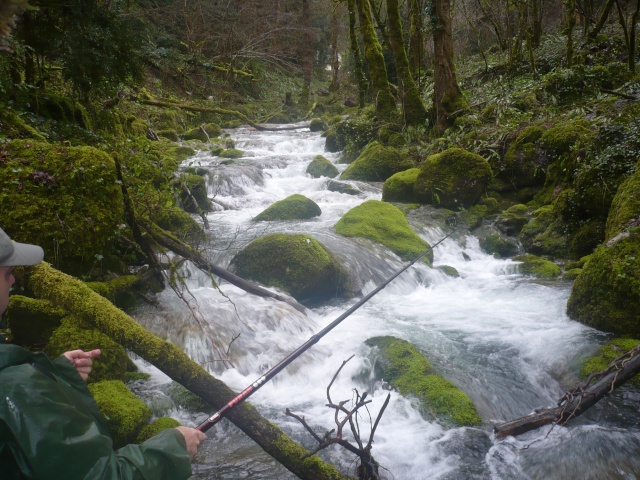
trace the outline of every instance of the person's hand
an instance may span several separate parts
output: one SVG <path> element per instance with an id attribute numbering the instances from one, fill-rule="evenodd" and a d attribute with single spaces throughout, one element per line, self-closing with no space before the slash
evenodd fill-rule
<path id="1" fill-rule="evenodd" d="M 176 427 L 176 429 L 181 432 L 185 439 L 188 454 L 191 460 L 193 459 L 197 451 L 198 446 L 206 439 L 206 435 L 201 431 L 194 428 L 187 427 L 183 426 Z"/>
<path id="2" fill-rule="evenodd" d="M 98 349 L 87 352 L 80 350 L 75 350 L 62 353 L 74 366 L 84 381 L 86 381 L 91 371 L 93 362 L 93 358 L 97 358 L 101 355 L 101 351 Z"/>

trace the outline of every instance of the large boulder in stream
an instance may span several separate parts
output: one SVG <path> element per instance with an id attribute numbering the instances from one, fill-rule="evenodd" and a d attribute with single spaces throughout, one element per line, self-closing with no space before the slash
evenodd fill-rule
<path id="1" fill-rule="evenodd" d="M 294 194 L 284 199 L 274 203 L 254 218 L 254 221 L 298 220 L 306 220 L 321 215 L 321 209 L 314 201 L 300 194 Z"/>
<path id="2" fill-rule="evenodd" d="M 321 155 L 316 155 L 306 169 L 306 173 L 310 175 L 314 178 L 319 178 L 323 176 L 331 178 L 335 178 L 339 173 L 337 169 L 333 163 L 325 157 Z"/>
<path id="3" fill-rule="evenodd" d="M 392 175 L 401 171 L 406 170 L 414 166 L 413 162 L 408 158 L 407 154 L 393 147 L 386 147 L 376 141 L 372 141 L 350 166 L 341 174 L 340 179 L 349 180 L 374 181 L 383 182 Z"/>
<path id="4" fill-rule="evenodd" d="M 417 203 L 417 198 L 414 192 L 414 185 L 420 172 L 420 168 L 410 168 L 410 169 L 397 173 L 388 178 L 383 185 L 382 198 L 383 201 L 392 202 L 413 203 Z"/>
<path id="5" fill-rule="evenodd" d="M 429 156 L 420 167 L 420 172 L 414 185 L 415 195 L 424 203 L 454 209 L 471 207 L 480 197 L 487 187 L 492 178 L 492 171 L 490 165 L 483 157 L 460 148 L 450 148 L 442 152 Z"/>
<path id="6" fill-rule="evenodd" d="M 414 346 L 407 341 L 390 336 L 369 338 L 366 342 L 367 345 L 377 348 L 379 354 L 376 358 L 374 365 L 376 377 L 382 379 L 404 396 L 415 396 L 420 402 L 421 410 L 426 414 L 446 423 L 458 426 L 469 426 L 480 425 L 482 421 L 469 397 L 449 381 L 435 373 L 428 359 Z"/>
<path id="7" fill-rule="evenodd" d="M 236 255 L 231 262 L 230 268 L 240 277 L 285 290 L 301 303 L 306 304 L 317 302 L 344 294 L 348 281 L 348 273 L 337 261 L 331 252 L 313 237 L 302 234 L 271 234 L 255 240 Z"/>
<path id="8" fill-rule="evenodd" d="M 350 237 L 361 237 L 369 239 L 384 245 L 404 260 L 411 260 L 429 248 L 429 244 L 416 234 L 400 209 L 390 204 L 381 201 L 369 200 L 350 210 L 339 220 L 335 227 L 336 232 L 342 235 Z M 429 252 L 423 259 L 429 266 L 433 260 L 433 253 Z"/>

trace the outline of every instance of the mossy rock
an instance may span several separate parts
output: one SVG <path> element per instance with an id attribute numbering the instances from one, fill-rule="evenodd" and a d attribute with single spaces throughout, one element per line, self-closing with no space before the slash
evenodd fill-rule
<path id="1" fill-rule="evenodd" d="M 534 276 L 541 279 L 553 279 L 559 277 L 562 272 L 560 267 L 553 262 L 531 254 L 518 256 L 513 258 L 514 261 L 523 263 L 518 265 L 518 269 L 521 273 Z"/>
<path id="2" fill-rule="evenodd" d="M 347 237 L 359 237 L 366 238 L 386 246 L 403 260 L 411 260 L 429 248 L 429 244 L 424 240 L 412 229 L 403 213 L 395 206 L 381 201 L 369 200 L 349 210 L 337 223 L 335 227 L 336 232 Z M 423 259 L 429 266 L 433 260 L 433 252 L 429 252 Z"/>
<path id="3" fill-rule="evenodd" d="M 545 181 L 545 172 L 547 165 L 547 159 L 541 153 L 537 147 L 536 143 L 544 133 L 544 128 L 540 126 L 529 126 L 524 129 L 509 146 L 503 157 L 498 161 L 491 162 L 492 171 L 496 173 L 496 177 L 504 181 L 515 189 L 537 185 L 542 186 Z"/>
<path id="4" fill-rule="evenodd" d="M 231 267 L 240 277 L 285 290 L 301 303 L 312 303 L 343 295 L 348 281 L 348 275 L 344 268 L 339 264 L 330 251 L 314 238 L 308 235 L 271 234 L 255 240 L 232 258 Z"/>
<path id="5" fill-rule="evenodd" d="M 492 177 L 492 172 L 488 162 L 483 157 L 459 148 L 450 148 L 438 154 L 429 156 L 420 167 L 420 171 L 414 187 L 414 191 L 421 202 L 447 208 L 457 209 L 461 207 L 469 208 L 478 200 L 489 184 Z"/>
<path id="6" fill-rule="evenodd" d="M 312 119 L 309 125 L 309 128 L 311 132 L 325 131 L 326 127 L 326 126 L 322 120 L 323 119 L 317 118 L 313 118 L 315 119 Z"/>
<path id="7" fill-rule="evenodd" d="M 116 449 L 135 441 L 140 431 L 150 420 L 153 410 L 128 389 L 124 383 L 118 380 L 106 380 L 101 382 L 90 384 L 89 388 L 100 410 L 107 420 L 108 427 Z"/>
<path id="8" fill-rule="evenodd" d="M 340 140 L 337 135 L 336 129 L 334 127 L 330 127 L 326 132 L 325 139 L 325 151 L 331 153 L 335 153 L 339 152 L 343 149 L 345 145 Z"/>
<path id="9" fill-rule="evenodd" d="M 619 187 L 611 205 L 607 219 L 605 235 L 606 239 L 610 239 L 623 232 L 628 226 L 634 222 L 638 222 L 640 218 L 640 168 L 637 168 L 634 174 L 625 180 Z"/>
<path id="10" fill-rule="evenodd" d="M 82 328 L 77 320 L 72 317 L 67 317 L 62 322 L 60 326 L 54 331 L 45 347 L 45 351 L 50 357 L 54 358 L 65 352 L 77 349 L 88 351 L 99 348 L 102 352 L 99 358 L 94 359 L 92 371 L 88 378 L 89 383 L 105 380 L 124 380 L 127 369 L 128 357 L 123 347 L 104 334 L 94 329 Z"/>
<path id="11" fill-rule="evenodd" d="M 567 312 L 571 318 L 591 327 L 618 335 L 640 337 L 640 227 L 634 227 L 618 235 L 596 249 L 584 266 L 582 272 L 575 281 L 567 305 Z"/>
<path id="12" fill-rule="evenodd" d="M 253 219 L 255 222 L 262 221 L 293 220 L 305 220 L 321 215 L 321 209 L 314 201 L 300 194 L 294 194 L 284 199 L 276 202 L 262 212 Z"/>
<path id="13" fill-rule="evenodd" d="M 587 221 L 578 228 L 573 235 L 570 244 L 570 258 L 579 258 L 591 254 L 600 243 L 604 242 L 605 230 L 605 224 L 603 220 L 597 217 Z"/>
<path id="14" fill-rule="evenodd" d="M 572 121 L 558 125 L 547 129 L 540 138 L 539 142 L 542 149 L 554 157 L 569 153 L 572 147 L 578 142 L 585 143 L 589 143 L 595 133 L 589 127 L 587 122 L 579 121 Z"/>
<path id="15" fill-rule="evenodd" d="M 383 182 L 394 174 L 408 169 L 414 166 L 406 153 L 392 147 L 386 147 L 376 141 L 369 144 L 350 166 L 341 174 L 340 179 Z"/>
<path id="16" fill-rule="evenodd" d="M 172 418 L 168 417 L 160 417 L 155 420 L 151 423 L 143 427 L 137 437 L 136 442 L 138 443 L 142 443 L 147 440 L 154 436 L 161 431 L 170 428 L 174 428 L 182 425 L 180 422 Z"/>
<path id="17" fill-rule="evenodd" d="M 397 173 L 388 178 L 383 185 L 382 196 L 383 201 L 391 202 L 414 203 L 418 201 L 414 192 L 414 185 L 420 171 L 420 168 L 410 168 L 410 169 Z"/>
<path id="18" fill-rule="evenodd" d="M 513 236 L 519 234 L 522 229 L 529 221 L 529 208 L 523 204 L 517 204 L 510 207 L 498 217 L 495 224 L 496 228 L 507 235 Z"/>
<path id="19" fill-rule="evenodd" d="M 223 158 L 232 159 L 236 159 L 240 158 L 244 155 L 244 151 L 238 149 L 232 148 L 228 148 L 220 153 L 219 156 Z"/>
<path id="20" fill-rule="evenodd" d="M 569 257 L 570 243 L 570 238 L 567 234 L 564 222 L 557 216 L 553 205 L 546 205 L 534 211 L 530 220 L 522 229 L 519 235 L 519 239 L 523 244 L 525 251 L 540 255 L 548 255 L 553 257 L 564 258 Z"/>
<path id="21" fill-rule="evenodd" d="M 192 140 L 196 140 L 205 143 L 209 142 L 209 137 L 205 131 L 201 127 L 197 127 L 189 130 L 185 132 L 181 135 L 181 138 L 186 141 Z"/>
<path id="22" fill-rule="evenodd" d="M 499 231 L 492 227 L 483 227 L 473 232 L 479 240 L 480 247 L 488 254 L 501 258 L 511 257 L 519 253 L 519 246 L 517 242 L 512 239 L 505 236 Z"/>
<path id="23" fill-rule="evenodd" d="M 0 108 L 0 138 L 17 139 L 22 139 L 27 138 L 38 141 L 44 142 L 47 139 L 32 126 L 27 123 L 20 115 L 2 105 Z"/>
<path id="24" fill-rule="evenodd" d="M 448 276 L 454 278 L 459 278 L 460 276 L 458 270 L 451 266 L 446 265 L 442 265 L 437 267 L 436 268 L 444 273 Z"/>
<path id="25" fill-rule="evenodd" d="M 474 426 L 481 425 L 482 421 L 469 397 L 450 382 L 434 372 L 430 362 L 417 348 L 406 341 L 391 336 L 370 338 L 365 343 L 370 346 L 378 348 L 379 354 L 375 362 L 375 370 L 376 376 L 382 379 L 404 396 L 413 396 L 419 399 L 422 412 L 434 417 L 448 425 L 465 426 Z"/>
<path id="26" fill-rule="evenodd" d="M 172 233 L 181 238 L 186 239 L 195 243 L 204 238 L 204 232 L 201 226 L 190 215 L 180 208 L 173 207 L 169 207 L 153 213 L 153 219 L 159 227 Z"/>
<path id="27" fill-rule="evenodd" d="M 129 128 L 133 136 L 146 137 L 149 131 L 150 126 L 145 120 L 136 118 L 129 124 Z"/>
<path id="28" fill-rule="evenodd" d="M 27 140 L 15 140 L 2 146 L 3 160 L 0 164 L 0 181 L 2 220 L 2 227 L 14 240 L 40 245 L 45 251 L 45 256 L 60 267 L 84 260 L 84 269 L 90 268 L 95 255 L 104 255 L 113 245 L 113 236 L 123 220 L 124 208 L 121 188 L 118 182 L 113 158 L 105 153 L 92 147 L 71 147 Z"/>
<path id="29" fill-rule="evenodd" d="M 321 155 L 316 155 L 306 169 L 306 173 L 310 175 L 314 178 L 327 177 L 331 178 L 335 178 L 339 173 L 337 169 L 333 163 Z"/>
<path id="30" fill-rule="evenodd" d="M 7 309 L 3 317 L 4 320 L 11 331 L 12 343 L 27 347 L 37 345 L 41 345 L 47 343 L 54 330 L 60 326 L 62 319 L 68 314 L 65 310 L 60 308 L 45 300 L 31 298 L 20 295 L 11 295 Z"/>
<path id="31" fill-rule="evenodd" d="M 594 373 L 607 369 L 610 363 L 620 356 L 640 345 L 640 341 L 633 338 L 614 338 L 601 347 L 594 355 L 586 359 L 580 370 L 581 377 L 585 378 Z M 631 381 L 634 383 L 640 383 L 640 376 L 635 376 Z"/>
<path id="32" fill-rule="evenodd" d="M 223 132 L 221 128 L 215 123 L 207 123 L 201 128 L 203 128 L 209 137 L 209 139 L 215 138 L 221 136 Z"/>
<path id="33" fill-rule="evenodd" d="M 327 189 L 330 191 L 351 195 L 358 195 L 362 192 L 356 188 L 351 185 L 347 183 L 330 180 L 327 185 Z"/>
<path id="34" fill-rule="evenodd" d="M 457 222 L 465 225 L 468 229 L 473 230 L 481 226 L 484 219 L 488 212 L 488 207 L 485 205 L 480 204 L 474 205 L 468 209 L 463 209 L 459 212 L 456 215 Z"/>
<path id="35" fill-rule="evenodd" d="M 206 179 L 200 175 L 186 173 L 180 175 L 178 179 L 178 187 L 180 204 L 185 211 L 189 213 L 196 213 L 211 211 L 211 203 L 208 197 L 208 193 Z"/>
<path id="36" fill-rule="evenodd" d="M 224 147 L 220 146 L 215 146 L 210 150 L 210 154 L 213 156 L 220 156 L 220 155 L 225 149 Z"/>
<path id="37" fill-rule="evenodd" d="M 576 278 L 581 274 L 582 270 L 581 268 L 573 268 L 568 270 L 563 274 L 562 279 L 568 281 L 575 281 Z"/>
<path id="38" fill-rule="evenodd" d="M 179 141 L 179 136 L 177 131 L 172 129 L 167 129 L 169 130 L 160 130 L 156 132 L 158 136 L 175 142 Z"/>

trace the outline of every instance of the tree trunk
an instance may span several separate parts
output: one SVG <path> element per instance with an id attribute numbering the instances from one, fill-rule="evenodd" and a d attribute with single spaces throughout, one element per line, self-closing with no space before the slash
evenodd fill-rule
<path id="1" fill-rule="evenodd" d="M 593 40 L 597 36 L 607 20 L 611 10 L 616 0 L 607 0 L 607 2 L 604 6 L 602 11 L 596 24 L 589 34 L 588 39 Z"/>
<path id="2" fill-rule="evenodd" d="M 332 9 L 330 21 L 331 35 L 331 60 L 332 80 L 328 91 L 334 92 L 339 90 L 339 70 L 340 66 L 339 57 L 339 34 L 338 5 L 334 5 Z"/>
<path id="3" fill-rule="evenodd" d="M 571 419 L 579 415 L 609 394 L 616 388 L 624 384 L 640 372 L 640 348 L 636 347 L 612 363 L 608 369 L 596 375 L 603 375 L 594 384 L 580 387 L 569 394 L 565 394 L 558 407 L 539 410 L 532 414 L 495 426 L 494 430 L 496 437 L 515 436 L 548 424 L 555 424 L 564 425 Z"/>
<path id="4" fill-rule="evenodd" d="M 452 22 L 450 8 L 450 0 L 433 0 L 431 14 L 434 23 L 433 28 L 434 56 L 434 108 L 436 117 L 435 126 L 436 130 L 441 133 L 454 124 L 452 114 L 466 107 L 467 103 L 457 83 L 454 64 L 454 53 L 452 37 Z"/>
<path id="5" fill-rule="evenodd" d="M 44 261 L 29 270 L 29 285 L 36 295 L 64 308 L 147 361 L 205 401 L 214 409 L 220 409 L 236 396 L 234 392 L 192 360 L 181 350 L 169 342 L 162 340 L 146 330 L 130 317 L 77 279 L 56 270 Z M 247 402 L 240 404 L 227 415 L 228 419 L 275 459 L 301 479 L 339 479 L 346 478 L 332 466 L 324 463 L 316 457 L 301 459 L 308 451 L 291 439 L 277 426 L 263 417 Z"/>
<path id="6" fill-rule="evenodd" d="M 566 56 L 567 64 L 568 68 L 572 68 L 573 64 L 573 55 L 574 51 L 573 42 L 573 31 L 575 27 L 576 22 L 575 15 L 575 0 L 564 0 L 565 22 L 564 32 L 567 36 L 566 51 Z"/>
<path id="7" fill-rule="evenodd" d="M 531 9 L 530 13 L 531 21 L 531 33 L 530 37 L 531 47 L 535 49 L 540 46 L 542 34 L 542 9 L 541 0 L 531 0 Z"/>
<path id="8" fill-rule="evenodd" d="M 427 113 L 421 97 L 410 70 L 409 64 L 404 44 L 399 8 L 397 0 L 387 0 L 387 16 L 390 42 L 395 62 L 398 81 L 400 87 L 403 94 L 402 102 L 404 111 L 404 116 L 405 124 L 410 125 L 416 125 L 422 123 L 426 119 Z"/>
<path id="9" fill-rule="evenodd" d="M 408 57 L 410 69 L 417 78 L 419 86 L 422 73 L 425 68 L 424 41 L 423 31 L 424 23 L 422 12 L 423 4 L 423 0 L 410 0 L 409 5 L 409 46 Z"/>
<path id="10" fill-rule="evenodd" d="M 396 112 L 395 100 L 392 94 L 387 75 L 383 53 L 373 25 L 370 0 L 356 0 L 356 4 L 358 8 L 360 27 L 364 45 L 365 55 L 373 90 L 373 94 L 376 105 L 376 111 L 379 118 L 384 121 L 390 121 Z"/>
<path id="11" fill-rule="evenodd" d="M 363 67 L 363 63 L 360 50 L 357 39 L 356 30 L 356 7 L 355 0 L 348 0 L 347 4 L 349 19 L 349 31 L 351 51 L 354 62 L 354 72 L 356 83 L 358 86 L 359 99 L 358 104 L 361 109 L 365 106 L 365 100 L 368 87 L 367 81 L 364 75 Z"/>
<path id="12" fill-rule="evenodd" d="M 313 38 L 311 26 L 311 15 L 309 5 L 309 0 L 302 0 L 302 13 L 303 35 L 302 55 L 303 57 L 303 87 L 300 101 L 301 105 L 305 107 L 308 106 L 310 98 L 310 91 L 313 69 Z"/>
<path id="13" fill-rule="evenodd" d="M 629 60 L 628 58 L 630 72 L 635 74 L 635 63 L 636 41 L 636 26 L 639 20 L 640 14 L 640 0 L 636 0 L 636 9 L 633 14 L 630 22 L 629 49 Z"/>

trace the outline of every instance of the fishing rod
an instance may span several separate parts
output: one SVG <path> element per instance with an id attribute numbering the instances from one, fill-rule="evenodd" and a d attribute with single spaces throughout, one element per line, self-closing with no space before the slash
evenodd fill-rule
<path id="1" fill-rule="evenodd" d="M 445 240 L 458 230 L 458 227 L 431 246 L 379 285 L 372 291 L 319 332 L 310 337 L 307 341 L 273 367 L 215 413 L 195 428 L 201 431 L 205 432 L 215 425 L 232 409 L 244 401 L 312 346 L 375 295 L 383 289 L 392 281 Z"/>

